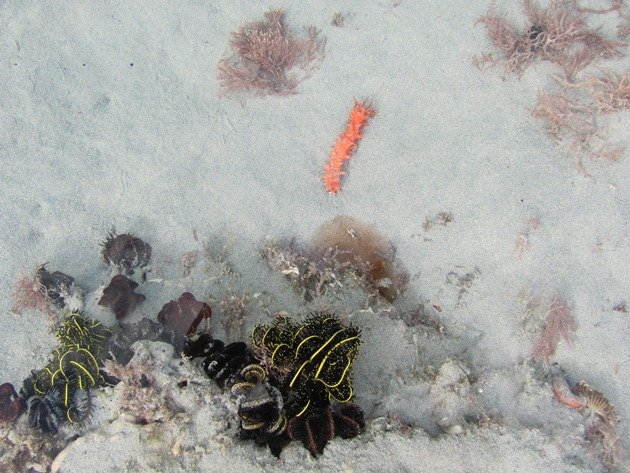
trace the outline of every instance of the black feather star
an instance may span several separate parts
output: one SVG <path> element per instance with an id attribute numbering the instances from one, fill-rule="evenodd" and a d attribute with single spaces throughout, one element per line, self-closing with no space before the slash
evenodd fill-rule
<path id="1" fill-rule="evenodd" d="M 254 359 L 247 345 L 243 342 L 234 342 L 217 351 L 209 356 L 202 362 L 202 366 L 207 375 L 211 378 L 215 380 L 220 387 L 230 386 L 244 367 L 252 363 Z"/>
<path id="2" fill-rule="evenodd" d="M 313 455 L 321 454 L 329 441 L 335 437 L 347 439 L 358 436 L 366 426 L 363 410 L 353 402 L 352 367 L 360 345 L 360 329 L 344 325 L 335 315 L 324 313 L 312 315 L 301 324 L 296 324 L 286 317 L 278 317 L 269 325 L 259 325 L 253 330 L 250 348 L 243 341 L 226 345 L 207 334 L 190 334 L 184 345 L 183 354 L 189 358 L 204 357 L 202 364 L 204 371 L 222 387 L 229 389 L 236 402 L 241 425 L 240 438 L 253 440 L 259 445 L 267 445 L 276 457 L 291 440 L 301 441 Z"/>
<path id="3" fill-rule="evenodd" d="M 20 396 L 27 401 L 30 425 L 45 432 L 54 433 L 63 422 L 78 423 L 88 421 L 92 408 L 90 389 L 107 384 L 101 373 L 102 356 L 106 339 L 110 332 L 94 319 L 83 316 L 80 312 L 73 312 L 66 317 L 56 332 L 56 336 L 60 343 L 58 348 L 54 350 L 48 363 L 43 369 L 33 372 L 31 376 L 24 381 Z"/>
<path id="4" fill-rule="evenodd" d="M 348 402 L 353 398 L 352 379 L 352 365 L 357 355 L 360 344 L 360 330 L 355 327 L 343 325 L 335 315 L 322 313 L 310 317 L 304 324 L 295 326 L 285 318 L 279 318 L 270 326 L 261 325 L 255 328 L 252 337 L 252 344 L 256 355 L 281 382 L 284 390 L 291 394 L 292 401 L 287 408 L 289 417 L 298 417 L 318 408 L 324 407 L 332 401 Z"/>

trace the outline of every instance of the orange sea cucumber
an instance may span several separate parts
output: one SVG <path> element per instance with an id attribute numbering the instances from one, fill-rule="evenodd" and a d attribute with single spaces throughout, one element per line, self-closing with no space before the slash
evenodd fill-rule
<path id="1" fill-rule="evenodd" d="M 354 106 L 350 114 L 347 127 L 337 140 L 332 150 L 328 162 L 325 166 L 325 170 L 323 178 L 325 189 L 331 193 L 336 193 L 341 190 L 340 178 L 344 173 L 342 169 L 344 163 L 356 149 L 358 142 L 361 138 L 363 129 L 369 119 L 375 115 L 375 111 L 370 104 L 365 101 L 359 102 L 355 100 Z"/>

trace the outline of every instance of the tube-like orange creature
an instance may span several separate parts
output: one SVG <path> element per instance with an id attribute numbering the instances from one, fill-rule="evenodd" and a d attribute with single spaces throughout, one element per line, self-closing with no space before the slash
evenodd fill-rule
<path id="1" fill-rule="evenodd" d="M 375 115 L 375 110 L 366 102 L 359 102 L 355 100 L 354 106 L 350 114 L 348 124 L 345 130 L 338 138 L 331 152 L 330 158 L 325 166 L 325 170 L 323 178 L 325 189 L 331 193 L 336 193 L 341 190 L 340 178 L 344 173 L 342 169 L 343 163 L 349 159 L 351 154 L 355 151 L 359 141 L 362 137 L 362 132 L 369 119 Z"/>

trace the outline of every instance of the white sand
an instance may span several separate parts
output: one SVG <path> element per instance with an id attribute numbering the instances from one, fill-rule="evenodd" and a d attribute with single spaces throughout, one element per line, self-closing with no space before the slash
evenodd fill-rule
<path id="1" fill-rule="evenodd" d="M 605 394 L 618 409 L 623 447 L 629 448 L 630 388 L 629 316 L 612 308 L 630 297 L 628 228 L 630 175 L 627 160 L 590 166 L 594 181 L 581 176 L 559 146 L 546 137 L 541 124 L 529 115 L 537 89 L 546 87 L 547 68 L 535 65 L 519 80 L 502 80 L 499 71 L 480 72 L 470 64 L 473 55 L 491 48 L 475 19 L 487 10 L 487 0 L 452 2 L 379 0 L 374 2 L 284 1 L 289 26 L 316 25 L 327 39 L 326 55 L 319 69 L 299 87 L 299 95 L 241 100 L 219 97 L 215 68 L 226 49 L 230 32 L 245 22 L 260 19 L 269 4 L 249 1 L 187 1 L 87 2 L 58 0 L 53 2 L 9 1 L 0 4 L 0 174 L 0 252 L 0 381 L 18 385 L 32 370 L 44 364 L 53 343 L 42 314 L 31 312 L 16 318 L 10 314 L 12 288 L 18 272 L 48 261 L 51 268 L 70 274 L 88 291 L 87 312 L 111 325 L 114 316 L 94 302 L 97 288 L 108 281 L 109 271 L 99 257 L 99 244 L 111 228 L 138 235 L 154 246 L 152 277 L 178 278 L 180 255 L 216 238 L 228 243 L 230 262 L 241 277 L 224 283 L 239 290 L 272 294 L 271 308 L 300 313 L 300 303 L 284 280 L 269 270 L 258 254 L 266 236 L 307 240 L 321 222 L 343 213 L 373 224 L 393 241 L 412 281 L 402 305 L 424 300 L 442 307 L 441 320 L 451 335 L 441 339 L 375 314 L 354 313 L 352 320 L 364 329 L 364 345 L 355 371 L 357 399 L 373 420 L 392 412 L 414 428 L 411 436 L 372 427 L 359 439 L 332 442 L 316 461 L 299 444 L 289 446 L 278 463 L 265 449 L 239 442 L 221 446 L 199 415 L 183 430 L 190 448 L 173 458 L 170 442 L 150 446 L 141 427 L 99 416 L 85 437 L 71 446 L 60 471 L 353 471 L 591 471 L 601 467 L 581 442 L 585 417 L 554 402 L 548 383 L 526 364 L 534 340 L 520 328 L 524 294 L 546 298 L 559 293 L 568 299 L 579 326 L 572 348 L 561 342 L 555 359 L 575 381 L 583 379 Z M 377 112 L 347 170 L 341 195 L 329 196 L 321 185 L 322 167 L 355 99 L 370 98 Z M 483 379 L 462 395 L 411 376 L 411 366 L 441 365 L 454 357 Z M 148 299 L 129 320 L 155 315 L 163 304 L 188 289 L 200 298 L 218 295 L 198 269 L 179 287 L 148 283 L 139 289 Z M 461 436 L 438 435 L 437 419 L 482 411 L 495 413 L 500 425 L 468 430 Z M 527 218 L 541 219 L 522 258 L 516 257 L 515 242 Z M 453 223 L 424 232 L 423 220 L 442 211 L 453 212 Z M 475 271 L 479 272 L 462 298 L 452 279 Z M 628 131 L 629 114 L 611 118 L 612 129 Z M 347 14 L 342 29 L 329 24 L 336 11 Z M 251 306 L 247 328 L 265 318 Z M 204 405 L 210 417 L 221 413 Z M 213 323 L 219 331 L 220 311 Z"/>

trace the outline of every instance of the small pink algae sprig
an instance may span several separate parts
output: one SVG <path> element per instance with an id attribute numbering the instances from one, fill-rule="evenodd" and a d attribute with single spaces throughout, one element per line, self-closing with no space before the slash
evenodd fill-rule
<path id="1" fill-rule="evenodd" d="M 541 332 L 533 347 L 532 358 L 538 361 L 549 361 L 555 354 L 561 338 L 563 338 L 568 345 L 572 345 L 572 333 L 576 331 L 578 327 L 577 323 L 573 317 L 565 299 L 558 295 L 552 297 L 545 322 Z"/>
<path id="2" fill-rule="evenodd" d="M 359 142 L 363 135 L 363 130 L 369 121 L 376 113 L 374 109 L 367 101 L 359 102 L 355 100 L 354 106 L 350 114 L 346 129 L 341 133 L 332 149 L 331 154 L 325 168 L 323 179 L 325 189 L 329 192 L 335 194 L 341 190 L 341 184 L 340 180 L 343 173 L 343 164 L 347 161 L 357 148 Z"/>
<path id="3" fill-rule="evenodd" d="M 11 312 L 17 315 L 21 315 L 26 310 L 38 310 L 44 313 L 48 321 L 52 324 L 58 322 L 58 314 L 53 310 L 52 303 L 46 288 L 42 283 L 39 277 L 40 271 L 44 266 L 42 266 L 30 274 L 24 274 L 16 280 L 12 296 L 13 304 Z"/>

